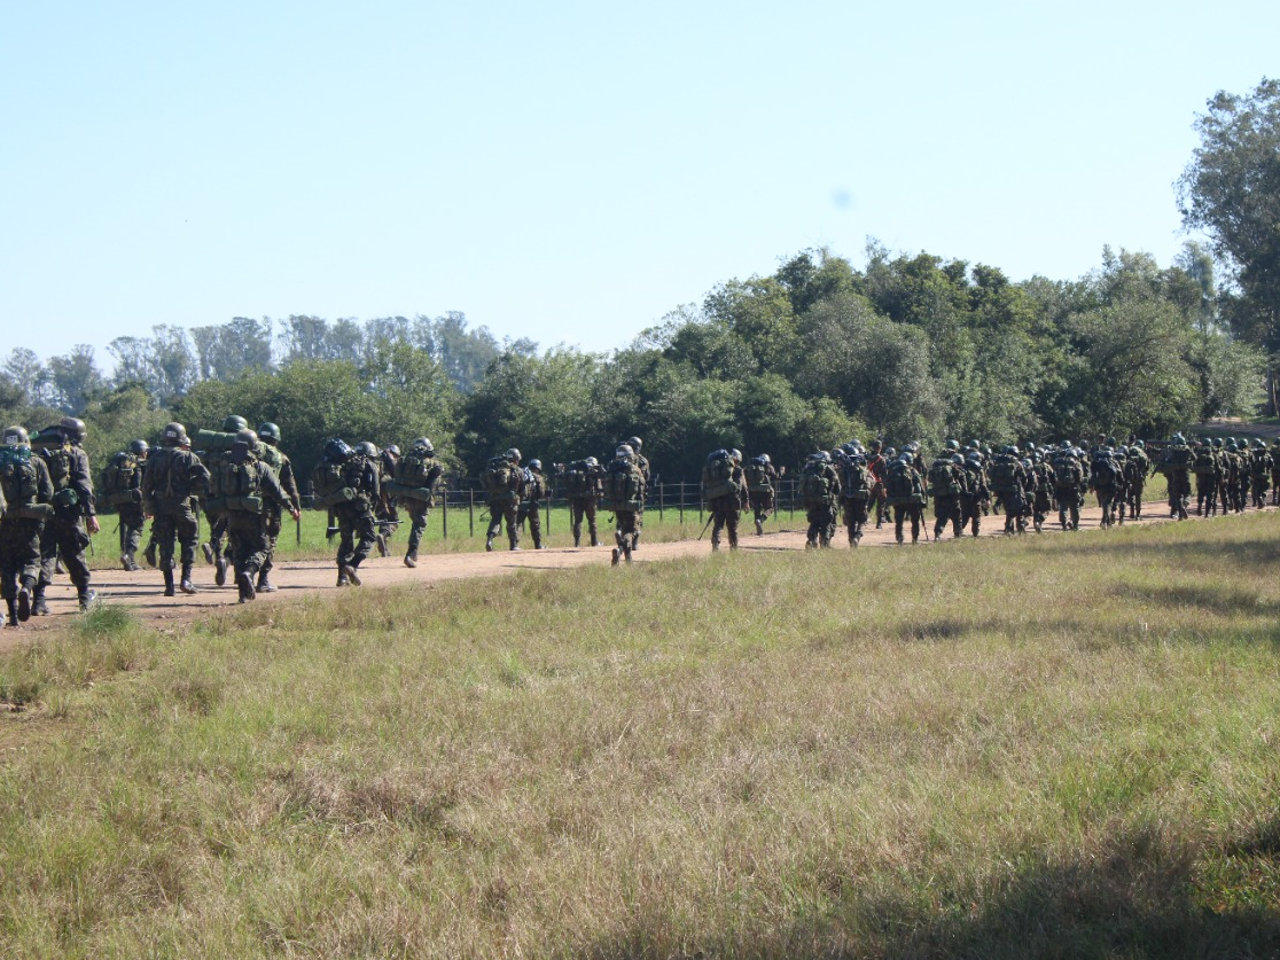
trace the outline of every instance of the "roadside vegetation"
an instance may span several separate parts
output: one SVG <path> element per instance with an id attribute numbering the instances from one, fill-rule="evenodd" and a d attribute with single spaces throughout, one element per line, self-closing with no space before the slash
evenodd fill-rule
<path id="1" fill-rule="evenodd" d="M 345 957 L 382 956 L 495 957 L 1271 956 L 1280 950 L 1280 680 L 1279 513 L 1085 535 L 969 541 L 917 549 L 738 555 L 324 595 L 223 612 L 180 630 L 151 628 L 109 607 L 0 661 L 0 697 L 14 708 L 0 723 L 0 942 L 5 956 Z"/>

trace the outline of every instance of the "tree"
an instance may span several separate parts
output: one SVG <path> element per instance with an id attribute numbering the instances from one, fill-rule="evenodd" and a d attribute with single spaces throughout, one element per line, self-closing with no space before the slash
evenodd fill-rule
<path id="1" fill-rule="evenodd" d="M 106 388 L 105 380 L 95 364 L 93 347 L 85 344 L 78 344 L 66 355 L 51 357 L 48 363 L 49 380 L 52 388 L 49 399 L 52 405 L 69 414 L 78 414 L 86 409 L 90 401 L 100 395 Z"/>
<path id="2" fill-rule="evenodd" d="M 1196 120 L 1201 142 L 1178 184 L 1183 225 L 1208 231 L 1217 255 L 1230 265 L 1248 307 L 1235 315 L 1240 331 L 1263 337 L 1261 343 L 1272 351 L 1280 348 L 1280 81 L 1264 78 L 1248 97 L 1220 91 L 1207 101 L 1208 110 Z"/>

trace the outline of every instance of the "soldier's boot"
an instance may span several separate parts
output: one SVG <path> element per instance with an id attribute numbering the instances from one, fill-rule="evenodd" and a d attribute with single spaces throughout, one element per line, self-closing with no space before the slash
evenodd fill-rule
<path id="1" fill-rule="evenodd" d="M 33 593 L 32 610 L 33 614 L 39 616 L 45 616 L 49 615 L 49 609 L 45 597 L 45 591 L 43 585 L 37 584 Z"/>
<path id="2" fill-rule="evenodd" d="M 350 584 L 354 586 L 362 586 L 362 581 L 357 570 L 356 566 L 350 564 L 342 566 L 342 570 Z"/>
<path id="3" fill-rule="evenodd" d="M 200 544 L 201 550 L 207 564 L 213 564 L 215 560 L 215 556 L 210 542 L 205 542 Z"/>
<path id="4" fill-rule="evenodd" d="M 345 568 L 339 565 L 339 571 L 336 584 L 337 587 L 346 587 L 350 585 L 350 582 L 345 572 Z"/>
<path id="5" fill-rule="evenodd" d="M 763 520 L 758 514 L 755 519 L 756 536 L 762 536 L 763 532 Z"/>
<path id="6" fill-rule="evenodd" d="M 163 571 L 164 585 L 164 590 L 163 595 L 167 597 L 172 597 L 176 595 L 174 580 L 174 573 L 172 569 L 166 569 Z"/>
<path id="7" fill-rule="evenodd" d="M 520 541 L 519 532 L 517 531 L 509 536 L 509 551 L 518 551 L 521 549 L 519 545 Z"/>
<path id="8" fill-rule="evenodd" d="M 145 549 L 144 555 L 147 565 L 152 568 L 157 567 L 157 545 L 156 541 L 152 540 Z"/>
<path id="9" fill-rule="evenodd" d="M 78 589 L 77 598 L 78 608 L 80 612 L 87 612 L 96 598 L 96 592 L 87 586 Z"/>
<path id="10" fill-rule="evenodd" d="M 226 582 L 226 577 L 228 566 L 228 562 L 226 558 L 222 556 L 217 556 L 215 560 L 215 583 L 219 586 L 224 586 Z"/>
<path id="11" fill-rule="evenodd" d="M 597 535 L 593 532 L 590 537 L 590 546 L 595 547 L 600 546 L 600 542 Z"/>
<path id="12" fill-rule="evenodd" d="M 388 542 L 387 536 L 383 533 L 379 533 L 376 539 L 376 543 L 379 554 L 379 556 L 384 558 L 389 555 Z"/>
<path id="13" fill-rule="evenodd" d="M 16 607 L 16 600 L 13 598 L 6 598 L 7 620 L 6 625 L 10 627 L 17 627 L 19 624 L 19 619 Z"/>
<path id="14" fill-rule="evenodd" d="M 24 622 L 30 619 L 31 613 L 31 601 L 32 593 L 30 585 L 24 582 L 20 586 L 16 600 L 17 614 L 17 618 L 19 622 Z"/>
<path id="15" fill-rule="evenodd" d="M 404 558 L 404 564 L 406 567 L 413 568 L 417 567 L 417 555 L 416 551 L 409 551 Z"/>
<path id="16" fill-rule="evenodd" d="M 197 592 L 192 582 L 192 567 L 190 563 L 184 563 L 181 568 L 178 587 L 180 591 L 187 595 L 193 595 Z"/>
<path id="17" fill-rule="evenodd" d="M 493 545 L 495 538 L 492 534 L 487 537 L 486 542 L 485 550 L 490 553 L 493 549 Z"/>
<path id="18" fill-rule="evenodd" d="M 123 553 L 120 557 L 120 560 L 123 570 L 130 572 L 137 569 L 137 565 L 133 561 L 131 556 L 127 553 Z"/>
<path id="19" fill-rule="evenodd" d="M 620 559 L 620 547 L 614 547 L 611 552 L 611 566 L 618 566 Z"/>
<path id="20" fill-rule="evenodd" d="M 575 532 L 574 537 L 574 548 L 580 548 L 580 534 Z"/>
<path id="21" fill-rule="evenodd" d="M 713 552 L 719 551 L 721 539 L 719 533 L 715 533 L 711 539 L 711 548 Z"/>
<path id="22" fill-rule="evenodd" d="M 239 591 L 239 602 L 242 603 L 256 599 L 256 592 L 252 576 L 248 571 L 243 571 L 238 573 L 236 578 Z"/>
<path id="23" fill-rule="evenodd" d="M 258 573 L 255 587 L 256 593 L 271 593 L 276 592 L 277 588 L 270 582 L 269 577 L 270 572 L 268 568 L 262 568 Z"/>
<path id="24" fill-rule="evenodd" d="M 62 575 L 66 573 L 66 571 L 62 563 L 60 555 L 55 561 L 55 566 L 54 571 L 55 575 Z"/>

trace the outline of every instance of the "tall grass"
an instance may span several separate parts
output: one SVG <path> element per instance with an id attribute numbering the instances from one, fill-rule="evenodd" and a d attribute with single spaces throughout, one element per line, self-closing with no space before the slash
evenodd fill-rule
<path id="1" fill-rule="evenodd" d="M 38 673 L 42 689 L 63 699 L 57 719 L 35 700 L 3 725 L 0 777 L 0 944 L 8 955 L 265 957 L 436 956 L 1263 956 L 1280 950 L 1280 893 L 1276 670 L 1280 515 L 1219 522 L 897 550 L 725 555 L 615 570 L 596 568 L 320 597 L 217 614 L 188 636 L 146 640 L 147 666 L 89 686 L 72 671 Z M 39 671 L 22 656 L 4 665 L 11 686 Z"/>

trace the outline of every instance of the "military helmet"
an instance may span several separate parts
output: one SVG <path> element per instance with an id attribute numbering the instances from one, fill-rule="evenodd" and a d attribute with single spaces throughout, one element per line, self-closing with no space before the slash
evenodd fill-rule
<path id="1" fill-rule="evenodd" d="M 149 446 L 146 440 L 140 439 L 135 439 L 129 443 L 129 451 L 134 454 L 140 456 L 146 455 L 149 451 Z"/>
<path id="2" fill-rule="evenodd" d="M 946 449 L 953 451 L 957 451 L 960 449 L 960 445 L 958 441 L 954 439 L 950 439 L 946 441 Z"/>
<path id="3" fill-rule="evenodd" d="M 518 463 L 521 459 L 521 453 L 518 448 L 512 447 L 506 450 L 504 454 L 504 458 Z"/>
<path id="4" fill-rule="evenodd" d="M 9 446 L 29 445 L 29 435 L 26 429 L 20 425 L 14 425 L 6 428 L 3 435 L 3 444 Z"/>
<path id="5" fill-rule="evenodd" d="M 634 449 L 627 444 L 619 444 L 615 451 L 615 459 L 626 459 L 631 460 L 634 456 Z"/>
<path id="6" fill-rule="evenodd" d="M 1255 438 L 1253 442 L 1255 447 L 1259 449 L 1265 449 L 1265 441 L 1260 438 Z"/>
<path id="7" fill-rule="evenodd" d="M 369 458 L 377 458 L 379 451 L 375 444 L 368 440 L 357 443 L 355 447 L 355 452 Z"/>
<path id="8" fill-rule="evenodd" d="M 896 456 L 897 452 L 894 447 L 890 446 L 884 450 L 884 454 L 887 458 L 892 459 Z"/>
<path id="9" fill-rule="evenodd" d="M 1180 444 L 1185 443 L 1184 436 L 1180 432 L 1176 432 L 1171 438 L 1171 442 L 1175 444 Z"/>
<path id="10" fill-rule="evenodd" d="M 637 436 L 632 436 L 627 439 L 626 444 L 631 447 L 636 454 L 639 454 L 642 448 L 642 440 Z"/>
<path id="11" fill-rule="evenodd" d="M 742 453 L 737 447 L 730 449 L 729 454 L 732 459 L 740 463 L 742 460 Z"/>
<path id="12" fill-rule="evenodd" d="M 1219 437 L 1215 437 L 1213 441 L 1213 446 L 1216 448 L 1223 448 L 1224 444 L 1223 438 Z"/>
<path id="13" fill-rule="evenodd" d="M 531 470 L 541 471 L 542 467 L 542 464 L 539 458 L 535 458 L 530 460 L 528 465 Z"/>
<path id="14" fill-rule="evenodd" d="M 237 415 L 228 415 L 224 420 L 222 424 L 222 432 L 229 433 L 235 433 L 248 427 L 248 423 L 244 417 Z"/>
<path id="15" fill-rule="evenodd" d="M 256 431 L 259 437 L 263 442 L 274 446 L 278 445 L 281 437 L 279 427 L 275 423 L 267 421 L 260 424 Z"/>
<path id="16" fill-rule="evenodd" d="M 74 442 L 79 442 L 84 439 L 86 432 L 86 426 L 83 420 L 73 417 L 63 417 L 59 423 L 59 427 L 66 438 Z"/>
<path id="17" fill-rule="evenodd" d="M 958 452 L 951 455 L 950 460 L 953 464 L 958 465 L 963 465 L 964 461 L 964 457 Z"/>
<path id="18" fill-rule="evenodd" d="M 423 453 L 430 454 L 434 454 L 434 448 L 430 439 L 426 437 L 419 437 L 414 440 L 412 444 L 413 449 Z"/>
<path id="19" fill-rule="evenodd" d="M 183 446 L 188 445 L 189 441 L 185 427 L 182 423 L 174 421 L 167 424 L 164 429 L 163 434 L 163 441 L 166 446 Z"/>
<path id="20" fill-rule="evenodd" d="M 757 458 L 760 462 L 766 465 L 772 463 L 769 454 L 765 453 L 761 453 Z"/>
<path id="21" fill-rule="evenodd" d="M 251 450 L 258 444 L 259 440 L 258 434 L 254 431 L 246 427 L 241 429 L 236 432 L 235 443 L 245 443 Z"/>
<path id="22" fill-rule="evenodd" d="M 401 452 L 397 444 L 389 444 L 384 448 L 384 452 L 390 454 L 395 457 L 399 457 Z"/>
<path id="23" fill-rule="evenodd" d="M 590 456 L 585 459 L 584 463 L 589 467 L 595 467 L 599 466 L 599 461 L 594 456 Z"/>
<path id="24" fill-rule="evenodd" d="M 355 452 L 342 438 L 331 438 L 326 443 L 323 449 L 323 459 L 332 463 L 344 462 L 352 457 Z"/>

